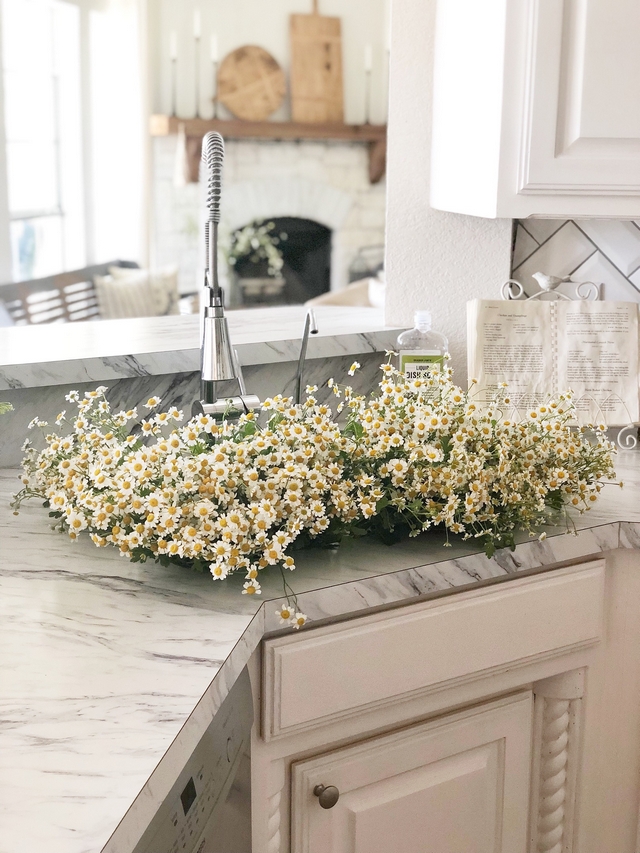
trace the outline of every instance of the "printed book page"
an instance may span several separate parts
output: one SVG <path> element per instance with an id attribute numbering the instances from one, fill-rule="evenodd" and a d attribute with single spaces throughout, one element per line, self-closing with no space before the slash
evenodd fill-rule
<path id="1" fill-rule="evenodd" d="M 549 303 L 534 301 L 473 300 L 467 305 L 468 331 L 468 365 L 469 379 L 476 379 L 478 383 L 472 393 L 474 399 L 483 404 L 491 400 L 501 383 L 506 382 L 511 405 L 524 410 L 542 404 L 555 390 L 555 361 L 550 357 L 553 341 L 550 318 Z"/>
<path id="2" fill-rule="evenodd" d="M 520 411 L 538 405 L 550 396 L 569 390 L 573 391 L 578 423 L 603 422 L 610 426 L 622 426 L 640 420 L 638 381 L 638 307 L 637 303 L 556 300 L 542 301 L 474 300 L 468 304 L 468 359 L 469 377 L 479 380 L 474 397 L 481 403 L 489 402 L 501 383 L 506 381 L 511 404 Z"/>
<path id="3" fill-rule="evenodd" d="M 559 343 L 558 348 L 558 378 L 560 389 L 571 388 L 575 394 L 574 401 L 581 422 L 604 422 L 610 425 L 625 425 L 639 420 L 638 390 L 638 304 L 623 302 L 564 302 L 557 302 Z"/>

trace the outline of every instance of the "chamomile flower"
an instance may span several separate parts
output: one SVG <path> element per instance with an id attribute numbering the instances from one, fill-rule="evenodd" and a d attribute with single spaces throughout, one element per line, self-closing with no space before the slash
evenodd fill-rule
<path id="1" fill-rule="evenodd" d="M 216 562 L 210 566 L 210 572 L 214 580 L 224 580 L 227 576 L 228 570 L 224 563 Z"/>
<path id="2" fill-rule="evenodd" d="M 257 594 L 261 594 L 261 589 L 259 584 L 256 579 L 252 579 L 245 582 L 243 586 L 242 594 L 252 595 Z"/>
<path id="3" fill-rule="evenodd" d="M 289 623 L 294 615 L 294 612 L 288 604 L 283 604 L 279 610 L 275 611 L 275 615 L 279 617 L 280 624 L 285 624 Z"/>
<path id="4" fill-rule="evenodd" d="M 306 623 L 308 621 L 308 617 L 304 614 L 300 612 L 296 612 L 290 619 L 290 623 L 295 629 L 299 629 L 303 627 Z"/>

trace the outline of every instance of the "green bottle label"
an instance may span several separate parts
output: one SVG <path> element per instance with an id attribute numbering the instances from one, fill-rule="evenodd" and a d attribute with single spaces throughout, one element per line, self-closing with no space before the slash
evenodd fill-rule
<path id="1" fill-rule="evenodd" d="M 400 371 L 409 379 L 413 379 L 418 378 L 437 370 L 439 371 L 444 359 L 442 354 L 436 351 L 400 351 L 399 355 Z"/>

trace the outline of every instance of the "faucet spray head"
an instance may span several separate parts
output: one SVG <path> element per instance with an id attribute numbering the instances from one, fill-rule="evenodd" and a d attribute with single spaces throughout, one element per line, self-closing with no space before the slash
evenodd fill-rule
<path id="1" fill-rule="evenodd" d="M 227 320 L 224 313 L 223 293 L 219 284 L 217 266 L 218 223 L 220 222 L 220 208 L 222 185 L 222 173 L 224 161 L 224 141 L 219 133 L 212 131 L 205 135 L 202 146 L 202 159 L 206 165 L 207 175 L 207 199 L 206 204 L 208 212 L 205 235 L 206 257 L 206 287 L 209 301 L 204 307 L 202 351 L 202 375 L 203 397 L 206 403 L 214 403 L 217 397 L 216 383 L 237 380 L 237 371 L 233 357 Z"/>
<path id="2" fill-rule="evenodd" d="M 217 270 L 217 248 L 218 226 L 220 219 L 220 207 L 222 187 L 222 174 L 224 162 L 224 142 L 222 137 L 218 132 L 210 131 L 204 136 L 202 146 L 202 160 L 206 164 L 207 174 L 207 202 L 208 216 L 205 228 L 205 246 L 206 252 L 207 286 L 213 290 L 210 295 L 211 305 L 222 304 L 222 294 L 219 284 Z"/>

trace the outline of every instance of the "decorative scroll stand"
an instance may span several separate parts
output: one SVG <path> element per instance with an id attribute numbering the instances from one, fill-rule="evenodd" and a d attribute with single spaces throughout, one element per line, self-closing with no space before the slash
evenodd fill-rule
<path id="1" fill-rule="evenodd" d="M 552 299 L 572 301 L 598 301 L 601 297 L 601 290 L 600 286 L 591 281 L 573 282 L 570 276 L 560 277 L 552 276 L 539 272 L 532 275 L 541 288 L 539 292 L 526 298 L 524 286 L 515 279 L 509 279 L 502 285 L 501 296 L 503 300 L 518 300 L 524 297 L 524 301 L 540 300 L 547 294 L 547 300 Z M 619 447 L 624 450 L 635 449 L 638 445 L 638 432 L 639 424 L 631 422 L 618 430 L 616 441 Z M 585 395 L 577 401 L 588 401 L 594 404 L 598 411 L 603 423 L 606 423 L 606 418 L 601 407 L 618 395 L 611 395 L 601 402 L 596 401 L 593 397 Z M 575 295 L 572 297 L 557 291 L 556 288 L 563 283 L 575 284 Z"/>

